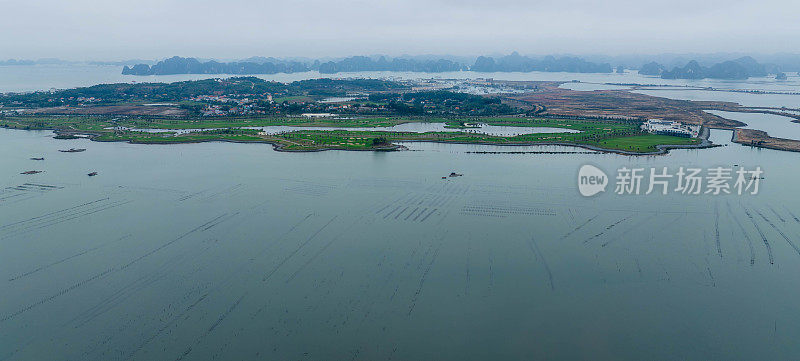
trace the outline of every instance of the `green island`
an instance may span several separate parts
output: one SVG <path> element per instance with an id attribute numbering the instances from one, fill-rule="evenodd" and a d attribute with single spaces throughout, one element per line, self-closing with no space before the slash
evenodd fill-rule
<path id="1" fill-rule="evenodd" d="M 278 150 L 290 151 L 349 150 L 393 150 L 399 148 L 393 143 L 415 141 L 502 145 L 564 144 L 589 147 L 603 150 L 639 153 L 650 153 L 659 151 L 659 146 L 695 146 L 701 143 L 699 139 L 641 133 L 638 122 L 611 121 L 525 117 L 480 117 L 467 120 L 469 124 L 481 124 L 501 126 L 561 128 L 580 132 L 538 133 L 503 136 L 465 132 L 451 125 L 464 121 L 431 117 L 370 117 L 346 119 L 314 119 L 294 117 L 282 117 L 215 119 L 146 119 L 116 118 L 105 116 L 7 116 L 0 118 L 0 127 L 31 130 L 44 129 L 53 130 L 62 135 L 88 134 L 95 141 L 120 141 L 147 144 L 185 143 L 209 141 L 260 142 L 274 144 Z M 411 122 L 443 123 L 454 130 L 418 133 L 397 131 L 370 131 L 361 129 L 371 127 L 388 127 Z M 266 127 L 271 126 L 292 126 L 297 130 L 274 134 L 265 134 L 261 129 L 250 129 L 245 127 Z M 308 130 L 303 127 L 336 127 L 345 129 L 329 130 Z M 163 129 L 163 132 L 148 132 L 144 129 Z M 165 130 L 193 130 L 187 133 Z M 355 126 L 360 130 L 345 130 Z M 468 130 L 474 127 L 464 126 Z"/>
<path id="2" fill-rule="evenodd" d="M 319 79 L 285 83 L 272 82 L 252 77 L 241 77 L 167 83 L 104 84 L 89 87 L 52 91 L 0 94 L 0 127 L 33 130 L 54 130 L 60 139 L 83 135 L 97 141 L 155 144 L 219 141 L 268 143 L 282 151 L 356 150 L 400 150 L 402 142 L 430 142 L 505 145 L 570 145 L 604 151 L 638 154 L 664 153 L 668 148 L 709 146 L 705 139 L 652 134 L 642 131 L 641 124 L 648 119 L 636 117 L 622 118 L 552 114 L 543 105 L 524 106 L 505 95 L 539 90 L 529 84 L 510 84 L 490 85 L 497 93 L 480 95 L 464 92 L 462 86 L 476 87 L 474 83 L 444 84 L 451 88 L 431 88 L 431 82 L 397 81 L 370 79 Z M 501 134 L 481 131 L 484 126 L 518 127 L 520 131 L 507 131 Z M 391 128 L 407 123 L 419 123 L 414 132 L 405 127 Z M 550 128 L 547 132 L 537 132 L 523 127 Z M 278 130 L 267 131 L 264 127 L 283 127 Z"/>

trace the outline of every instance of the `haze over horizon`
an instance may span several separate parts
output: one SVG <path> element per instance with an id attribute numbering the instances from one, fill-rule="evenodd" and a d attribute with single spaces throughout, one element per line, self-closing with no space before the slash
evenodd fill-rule
<path id="1" fill-rule="evenodd" d="M 1 58 L 59 58 L 71 60 L 90 60 L 155 59 L 176 55 L 224 59 L 244 58 L 255 55 L 282 57 L 335 57 L 369 54 L 439 54 L 470 55 L 518 52 L 525 54 L 603 54 L 607 55 L 673 53 L 771 53 L 794 52 L 800 48 L 800 22 L 796 21 L 800 3 L 778 0 L 768 0 L 757 4 L 744 0 L 699 2 L 682 0 L 666 3 L 614 0 L 599 4 L 588 0 L 540 1 L 501 0 L 493 2 L 444 0 L 371 2 L 358 0 L 337 1 L 303 0 L 291 2 L 236 0 L 224 2 L 174 0 L 170 1 L 143 0 L 127 3 L 123 11 L 116 2 L 38 0 L 26 2 L 4 2 L 5 14 L 13 14 L 0 23 L 0 39 L 4 45 Z"/>

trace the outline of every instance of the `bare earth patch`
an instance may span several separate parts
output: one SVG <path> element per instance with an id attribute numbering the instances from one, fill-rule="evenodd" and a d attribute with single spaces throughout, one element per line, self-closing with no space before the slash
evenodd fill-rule
<path id="1" fill-rule="evenodd" d="M 720 102 L 699 102 L 670 99 L 635 93 L 624 90 L 609 90 L 581 91 L 559 88 L 560 82 L 511 82 L 529 87 L 536 86 L 537 91 L 504 96 L 515 105 L 526 105 L 531 109 L 542 109 L 544 114 L 575 116 L 607 117 L 618 118 L 656 118 L 706 126 L 716 128 L 731 129 L 745 124 L 734 120 L 726 119 L 706 112 L 703 110 L 720 108 L 731 109 L 739 107 L 739 104 Z"/>
<path id="2" fill-rule="evenodd" d="M 764 131 L 748 129 L 736 129 L 735 132 L 733 141 L 740 144 L 779 150 L 800 152 L 800 141 L 795 140 L 771 137 Z"/>

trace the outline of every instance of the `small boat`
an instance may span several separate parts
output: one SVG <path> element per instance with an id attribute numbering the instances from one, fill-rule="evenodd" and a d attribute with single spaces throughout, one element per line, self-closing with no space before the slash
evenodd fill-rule
<path id="1" fill-rule="evenodd" d="M 71 148 L 67 150 L 59 150 L 59 152 L 71 153 L 82 152 L 86 150 L 86 149 L 81 148 L 75 149 L 77 148 Z"/>
<path id="2" fill-rule="evenodd" d="M 463 176 L 463 174 L 459 174 L 454 172 L 451 172 L 449 176 L 450 177 L 458 177 Z"/>
<path id="3" fill-rule="evenodd" d="M 30 160 L 41 161 L 45 159 L 46 158 L 40 157 L 33 157 L 29 159 L 32 159 Z"/>
<path id="4" fill-rule="evenodd" d="M 30 171 L 26 171 L 19 174 L 25 175 L 29 175 L 41 173 L 44 171 L 32 170 Z"/>
<path id="5" fill-rule="evenodd" d="M 98 172 L 93 172 L 86 174 L 91 177 L 94 176 L 98 175 Z"/>

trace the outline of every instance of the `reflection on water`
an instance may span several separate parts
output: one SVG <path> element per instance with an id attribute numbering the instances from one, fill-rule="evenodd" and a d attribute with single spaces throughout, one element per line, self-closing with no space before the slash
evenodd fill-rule
<path id="1" fill-rule="evenodd" d="M 800 123 L 792 122 L 793 118 L 777 115 L 769 114 L 749 113 L 733 112 L 713 110 L 707 110 L 706 112 L 726 118 L 736 120 L 748 124 L 742 128 L 751 129 L 756 129 L 766 131 L 770 136 L 788 139 L 800 140 Z"/>
<path id="2" fill-rule="evenodd" d="M 734 92 L 699 90 L 669 89 L 660 89 L 658 90 L 635 90 L 632 92 L 648 95 L 673 99 L 683 100 L 731 102 L 750 107 L 783 107 L 796 108 L 800 102 L 800 95 L 786 94 L 761 94 Z M 800 88 L 794 88 L 794 92 L 800 90 Z"/>
<path id="3" fill-rule="evenodd" d="M 455 360 L 612 358 L 631 359 L 793 359 L 800 351 L 800 313 L 795 311 L 800 273 L 800 256 L 794 247 L 800 243 L 800 193 L 792 191 L 797 184 L 796 154 L 729 144 L 730 132 L 712 131 L 712 140 L 726 146 L 701 150 L 675 150 L 664 156 L 632 157 L 608 154 L 485 154 L 472 151 L 510 148 L 414 143 L 416 151 L 280 153 L 263 144 L 208 143 L 175 145 L 144 145 L 51 139 L 52 133 L 0 129 L 0 335 L 0 359 L 18 360 L 327 359 L 451 359 Z M 581 198 L 576 187 L 578 168 L 589 162 L 611 175 L 621 167 L 763 167 L 765 176 L 758 196 L 615 195 L 612 188 L 592 198 Z M 82 153 L 58 153 L 69 147 L 88 149 Z M 29 176 L 18 174 L 31 168 L 45 172 Z M 441 179 L 454 171 L 464 176 Z"/>
<path id="4" fill-rule="evenodd" d="M 423 133 L 428 132 L 459 132 L 476 133 L 500 136 L 513 136 L 525 134 L 542 133 L 579 133 L 579 130 L 569 129 L 569 124 L 564 124 L 565 128 L 539 127 L 497 126 L 480 123 L 472 124 L 465 128 L 450 128 L 444 123 L 411 122 L 400 124 L 390 127 L 309 127 L 287 126 L 242 127 L 244 129 L 257 129 L 271 135 L 298 131 L 311 130 L 317 130 L 330 131 L 335 130 L 358 131 L 377 131 Z M 159 129 L 137 128 L 123 128 L 118 129 L 152 133 L 168 133 L 183 134 L 207 130 L 217 130 L 223 128 L 195 129 Z"/>

